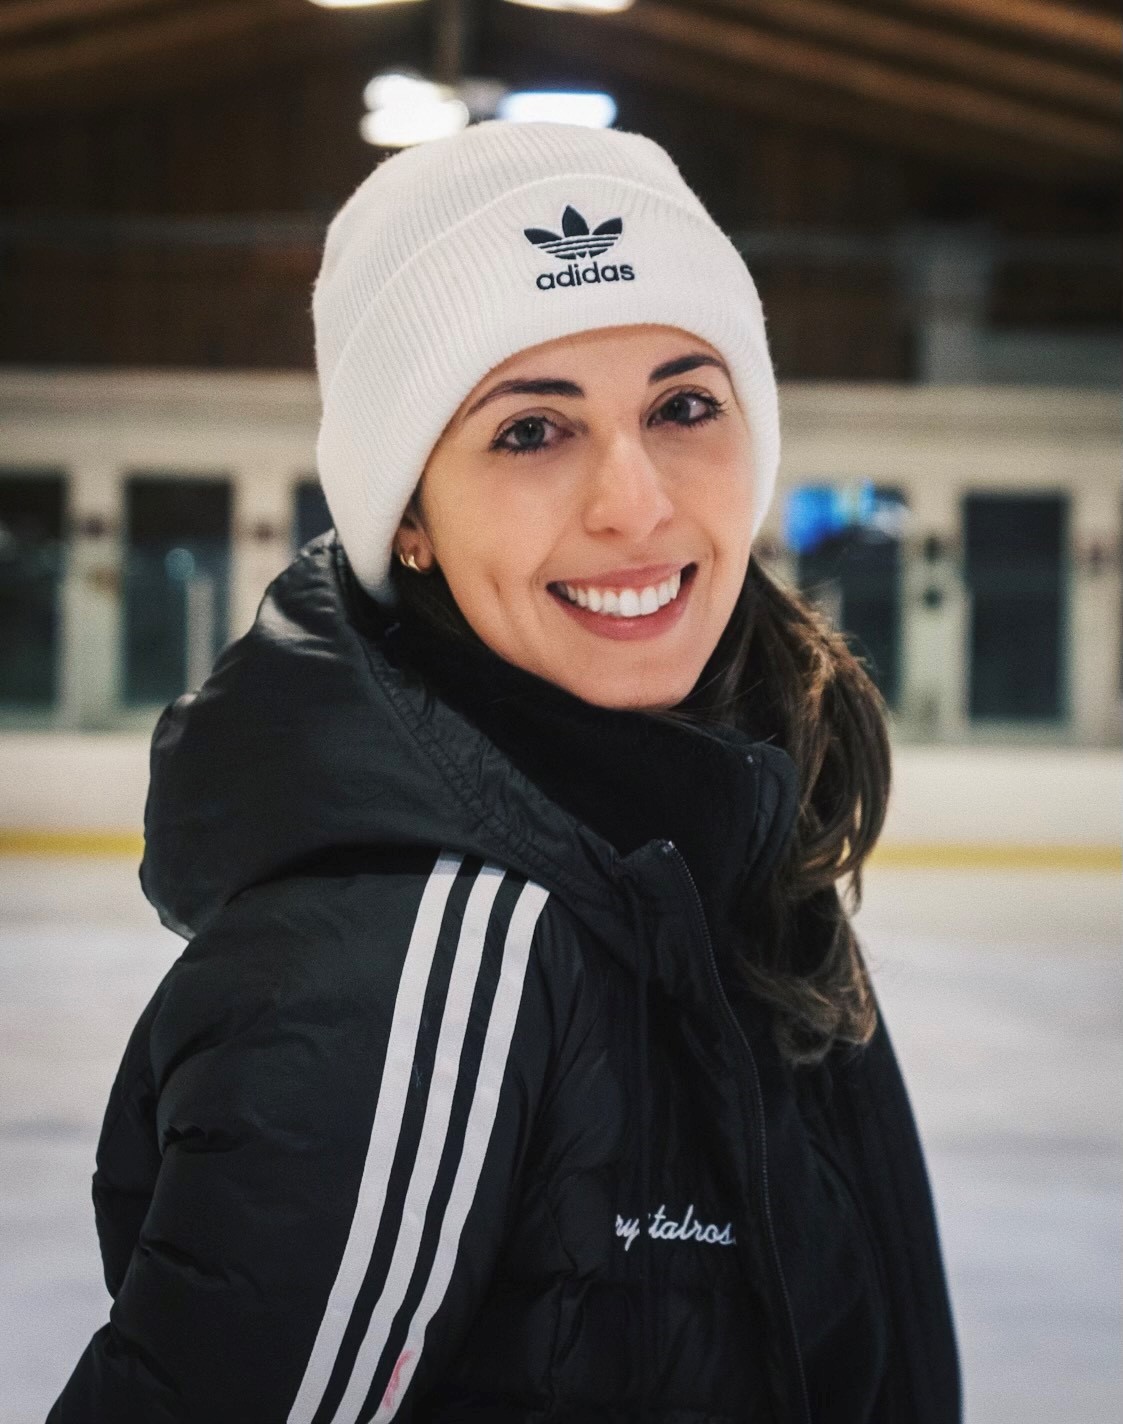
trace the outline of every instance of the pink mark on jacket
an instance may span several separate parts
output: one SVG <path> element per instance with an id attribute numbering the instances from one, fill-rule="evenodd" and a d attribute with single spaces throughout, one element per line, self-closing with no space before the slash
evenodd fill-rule
<path id="1" fill-rule="evenodd" d="M 383 1396 L 380 1407 L 386 1408 L 394 1406 L 396 1396 L 401 1386 L 401 1374 L 412 1356 L 412 1352 L 407 1350 L 402 1353 L 395 1365 Z"/>

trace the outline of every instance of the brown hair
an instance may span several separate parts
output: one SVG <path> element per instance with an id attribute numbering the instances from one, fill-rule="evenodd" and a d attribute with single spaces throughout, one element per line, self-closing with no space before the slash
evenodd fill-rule
<path id="1" fill-rule="evenodd" d="M 773 578 L 753 554 L 735 611 L 684 710 L 691 716 L 737 726 L 784 749 L 796 765 L 801 793 L 795 829 L 783 860 L 770 877 L 751 933 L 752 951 L 739 962 L 744 979 L 774 1010 L 775 1033 L 785 1058 L 791 1063 L 816 1063 L 839 1041 L 863 1045 L 876 1029 L 876 1009 L 867 969 L 849 918 L 861 904 L 863 864 L 882 831 L 888 802 L 891 768 L 886 704 L 863 664 L 815 604 Z M 848 877 L 845 904 L 838 887 Z"/>
<path id="2" fill-rule="evenodd" d="M 749 951 L 739 962 L 742 974 L 755 993 L 772 1007 L 775 1034 L 783 1056 L 793 1064 L 816 1064 L 837 1042 L 866 1043 L 876 1028 L 876 1010 L 866 966 L 849 918 L 860 905 L 862 865 L 882 830 L 890 786 L 890 755 L 885 702 L 863 665 L 814 604 L 772 577 L 753 553 L 736 607 L 692 694 L 681 707 L 657 715 L 735 726 L 782 748 L 796 765 L 801 793 L 795 830 L 754 914 Z M 476 639 L 439 570 L 428 577 L 405 575 L 395 565 L 390 574 L 400 599 L 449 633 Z M 844 904 L 838 885 L 849 876 L 848 904 Z"/>

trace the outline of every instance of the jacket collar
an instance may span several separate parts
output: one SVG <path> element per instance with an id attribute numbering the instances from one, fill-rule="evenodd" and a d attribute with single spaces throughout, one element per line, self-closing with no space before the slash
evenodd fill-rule
<path id="1" fill-rule="evenodd" d="M 436 629 L 404 607 L 391 614 L 373 612 L 372 622 L 387 660 L 418 678 L 488 738 L 549 799 L 610 844 L 625 860 L 653 841 L 671 841 L 684 858 L 719 946 L 740 937 L 750 895 L 758 880 L 764 838 L 777 830 L 775 797 L 783 788 L 769 784 L 759 744 L 743 732 L 634 711 L 597 707 L 502 659 L 477 639 L 461 638 Z"/>
<path id="2" fill-rule="evenodd" d="M 506 750 L 463 711 L 389 657 L 376 606 L 362 595 L 333 533 L 307 545 L 268 589 L 252 629 L 223 652 L 202 688 L 175 701 L 162 715 L 153 735 L 141 883 L 164 923 L 188 938 L 206 927 L 234 896 L 255 885 L 348 855 L 377 857 L 382 848 L 447 848 L 493 860 L 540 882 L 623 957 L 637 955 L 635 896 L 651 892 L 654 875 L 650 841 L 636 849 L 604 816 L 605 787 L 593 785 L 599 806 L 551 796 L 532 773 L 530 737 L 502 737 Z M 796 800 L 794 766 L 780 750 L 761 745 L 754 764 L 761 781 L 755 793 L 741 780 L 736 832 L 753 875 L 761 873 L 788 837 Z M 650 825 L 673 840 L 681 824 L 645 819 L 633 826 L 632 841 Z M 680 970 L 670 960 L 655 968 L 670 981 Z M 534 714 L 555 719 L 560 704 Z"/>

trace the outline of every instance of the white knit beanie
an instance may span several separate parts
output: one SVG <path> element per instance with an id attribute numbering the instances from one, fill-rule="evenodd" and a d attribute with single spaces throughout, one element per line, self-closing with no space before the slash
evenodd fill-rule
<path id="1" fill-rule="evenodd" d="M 319 475 L 338 535 L 360 583 L 376 598 L 392 599 L 388 573 L 393 536 L 435 444 L 466 396 L 490 370 L 524 348 L 591 329 L 653 322 L 678 327 L 706 340 L 725 358 L 751 433 L 754 458 L 754 536 L 771 500 L 779 458 L 778 399 L 759 297 L 743 260 L 659 144 L 641 134 L 558 123 L 491 120 L 468 127 L 455 135 L 404 149 L 381 163 L 359 186 L 331 222 L 313 296 L 316 360 L 323 406 L 317 449 Z"/>

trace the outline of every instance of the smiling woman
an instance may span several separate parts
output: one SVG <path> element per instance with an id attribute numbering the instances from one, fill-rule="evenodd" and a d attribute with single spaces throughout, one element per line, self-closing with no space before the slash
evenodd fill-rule
<path id="1" fill-rule="evenodd" d="M 323 408 L 318 467 L 336 528 L 307 545 L 265 594 L 254 629 L 224 652 L 200 690 L 167 707 L 154 734 L 142 885 L 163 921 L 191 941 L 135 1027 L 108 1107 L 93 1189 L 113 1315 L 91 1342 L 52 1412 L 50 1424 L 355 1424 L 392 1419 L 486 1424 L 958 1424 L 959 1365 L 930 1190 L 908 1098 L 839 887 L 853 891 L 884 819 L 890 766 L 883 705 L 864 670 L 813 608 L 769 578 L 752 551 L 777 478 L 778 402 L 759 300 L 746 266 L 661 147 L 636 133 L 490 121 L 391 158 L 367 178 L 331 223 L 313 303 Z"/>

